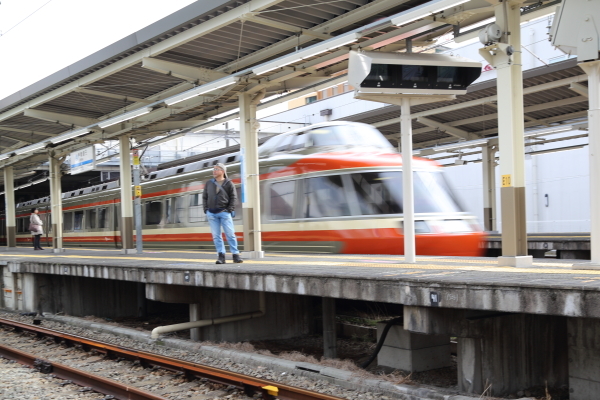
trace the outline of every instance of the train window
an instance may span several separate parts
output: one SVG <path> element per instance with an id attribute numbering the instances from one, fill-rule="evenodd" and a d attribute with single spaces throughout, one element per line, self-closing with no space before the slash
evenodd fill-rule
<path id="1" fill-rule="evenodd" d="M 98 228 L 107 228 L 108 222 L 108 215 L 107 208 L 99 208 L 98 211 Z"/>
<path id="2" fill-rule="evenodd" d="M 326 176 L 306 179 L 304 198 L 304 216 L 308 218 L 333 217 L 350 215 L 349 207 L 345 195 L 341 177 L 339 176 Z"/>
<path id="3" fill-rule="evenodd" d="M 360 210 L 362 215 L 372 215 L 402 213 L 402 177 L 401 172 L 372 172 L 368 173 L 351 174 L 351 180 L 358 199 Z"/>
<path id="4" fill-rule="evenodd" d="M 165 213 L 166 223 L 169 224 L 173 223 L 172 216 L 172 205 L 173 203 L 171 198 L 167 198 L 166 200 L 165 198 Z"/>
<path id="5" fill-rule="evenodd" d="M 295 150 L 304 149 L 306 145 L 307 135 L 301 134 L 296 135 L 292 136 L 293 139 L 291 145 L 290 143 L 289 151 Z"/>
<path id="6" fill-rule="evenodd" d="M 183 166 L 182 168 L 178 168 L 176 172 L 178 174 L 183 172 L 185 168 Z"/>
<path id="7" fill-rule="evenodd" d="M 17 221 L 17 225 L 16 229 L 18 233 L 24 233 L 24 222 L 25 218 L 18 218 Z"/>
<path id="8" fill-rule="evenodd" d="M 234 162 L 236 158 L 235 154 L 234 156 L 229 156 L 226 161 L 226 163 Z"/>
<path id="9" fill-rule="evenodd" d="M 73 214 L 72 212 L 68 212 L 64 214 L 63 227 L 64 230 L 67 231 L 73 230 Z"/>
<path id="10" fill-rule="evenodd" d="M 145 221 L 146 225 L 158 225 L 161 223 L 162 215 L 162 201 L 146 201 L 145 204 Z"/>
<path id="11" fill-rule="evenodd" d="M 82 211 L 76 211 L 75 210 L 73 219 L 74 225 L 74 230 L 82 230 L 83 226 L 83 220 L 84 212 Z"/>
<path id="12" fill-rule="evenodd" d="M 342 144 L 336 133 L 336 126 L 331 126 L 329 127 L 323 127 L 315 129 L 309 132 L 311 141 L 313 146 L 327 146 L 338 145 Z"/>
<path id="13" fill-rule="evenodd" d="M 203 164 L 203 168 L 207 168 L 209 164 L 210 163 L 206 162 Z"/>
<path id="14" fill-rule="evenodd" d="M 155 179 L 157 175 L 156 173 L 152 174 L 151 174 L 149 178 L 150 179 Z"/>
<path id="15" fill-rule="evenodd" d="M 103 185 L 101 189 L 101 190 L 105 190 L 107 187 L 107 185 Z"/>
<path id="16" fill-rule="evenodd" d="M 288 151 L 288 148 L 290 145 L 295 136 L 289 135 L 285 135 L 287 136 L 282 137 L 278 144 L 276 150 L 274 151 L 283 152 Z"/>
<path id="17" fill-rule="evenodd" d="M 177 223 L 183 223 L 184 221 L 184 214 L 185 212 L 184 197 L 182 196 L 178 197 L 174 197 L 174 222 Z"/>
<path id="18" fill-rule="evenodd" d="M 190 194 L 189 218 L 189 222 L 200 222 L 204 221 L 203 201 L 201 193 Z"/>
<path id="19" fill-rule="evenodd" d="M 87 213 L 86 220 L 86 228 L 89 229 L 95 229 L 96 227 L 96 222 L 97 210 L 95 209 L 90 209 L 85 212 Z"/>
<path id="20" fill-rule="evenodd" d="M 419 213 L 436 212 L 453 213 L 462 211 L 456 200 L 453 196 L 441 172 L 414 171 L 414 196 L 415 212 Z"/>
<path id="21" fill-rule="evenodd" d="M 294 218 L 294 202 L 296 187 L 296 180 L 288 181 L 273 183 L 270 188 L 270 207 L 271 219 L 274 220 L 289 219 Z"/>

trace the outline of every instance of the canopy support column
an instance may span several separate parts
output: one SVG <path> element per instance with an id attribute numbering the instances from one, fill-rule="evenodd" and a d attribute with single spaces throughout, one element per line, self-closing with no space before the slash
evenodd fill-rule
<path id="1" fill-rule="evenodd" d="M 14 190 L 14 172 L 13 167 L 9 166 L 4 168 L 4 183 L 6 215 L 6 232 L 7 248 L 16 248 L 16 208 Z"/>
<path id="2" fill-rule="evenodd" d="M 525 193 L 524 122 L 523 91 L 523 83 L 521 57 L 520 1 L 511 2 L 505 1 L 495 6 L 496 23 L 505 31 L 500 42 L 479 51 L 497 70 L 498 116 L 500 160 L 499 168 L 502 179 L 501 191 L 502 245 L 502 256 L 498 258 L 498 266 L 528 267 L 532 265 L 532 257 L 528 256 L 526 222 Z"/>
<path id="3" fill-rule="evenodd" d="M 260 201 L 260 188 L 259 184 L 260 176 L 258 158 L 258 138 L 257 131 L 256 106 L 264 94 L 260 93 L 257 95 L 243 93 L 239 95 L 240 119 L 241 157 L 242 200 L 243 218 L 244 250 L 243 254 L 244 258 L 261 258 L 265 256 L 262 250 L 261 224 Z"/>
<path id="4" fill-rule="evenodd" d="M 52 242 L 53 252 L 56 253 L 64 252 L 63 243 L 63 220 L 62 197 L 62 190 L 61 179 L 62 175 L 61 168 L 62 161 L 54 157 L 50 156 L 49 160 L 50 184 L 50 204 L 52 227 Z"/>
<path id="5" fill-rule="evenodd" d="M 483 213 L 484 229 L 489 232 L 497 230 L 496 223 L 496 191 L 495 168 L 495 157 L 496 149 L 492 146 L 486 146 L 488 145 L 482 147 L 482 164 L 483 186 Z"/>
<path id="6" fill-rule="evenodd" d="M 135 253 L 133 235 L 133 214 L 132 191 L 132 179 L 130 147 L 130 141 L 128 135 L 119 136 L 120 158 L 120 177 L 121 199 L 121 224 L 122 254 L 131 254 Z"/>
<path id="7" fill-rule="evenodd" d="M 411 98 L 402 97 L 401 102 L 401 133 L 403 182 L 403 223 L 404 245 L 404 254 L 406 263 L 416 263 L 416 247 L 414 223 L 414 205 L 412 156 L 413 150 L 412 135 Z"/>
<path id="8" fill-rule="evenodd" d="M 576 264 L 573 268 L 580 269 L 600 269 L 600 180 L 600 71 L 600 60 L 581 63 L 578 65 L 587 73 L 588 77 L 589 108 L 588 115 L 588 125 L 590 176 L 590 220 L 591 218 L 590 233 L 591 264 Z"/>

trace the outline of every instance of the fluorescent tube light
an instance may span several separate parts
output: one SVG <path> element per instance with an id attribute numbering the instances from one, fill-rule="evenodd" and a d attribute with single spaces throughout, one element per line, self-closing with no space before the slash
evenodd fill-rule
<path id="1" fill-rule="evenodd" d="M 461 1 L 457 1 L 449 5 L 447 5 L 441 8 L 432 11 L 432 14 L 443 11 L 443 10 L 451 8 L 467 2 L 471 0 L 459 0 Z"/>
<path id="2" fill-rule="evenodd" d="M 90 130 L 86 128 L 82 128 L 84 129 L 79 129 L 65 133 L 50 139 L 50 143 L 55 144 L 75 138 L 86 134 L 90 132 Z"/>
<path id="3" fill-rule="evenodd" d="M 349 44 L 357 41 L 362 36 L 358 33 L 355 32 L 347 34 L 341 35 L 304 49 L 295 52 L 254 68 L 252 72 L 256 75 L 261 75 L 282 67 L 320 54 Z"/>
<path id="4" fill-rule="evenodd" d="M 139 109 L 119 115 L 118 116 L 101 121 L 97 125 L 101 128 L 105 128 L 119 123 L 124 121 L 129 120 L 148 113 L 151 111 L 151 107 L 146 107 Z"/>
<path id="5" fill-rule="evenodd" d="M 395 25 L 400 26 L 407 24 L 444 10 L 467 2 L 471 0 L 440 0 L 442 1 L 430 2 L 414 9 L 409 10 L 402 13 L 397 17 L 391 18 L 391 22 Z"/>
<path id="6" fill-rule="evenodd" d="M 164 100 L 164 103 L 168 105 L 172 105 L 206 93 L 219 89 L 223 87 L 229 86 L 238 82 L 238 77 L 231 76 L 229 77 L 225 77 L 220 79 L 203 85 L 180 94 Z"/>
<path id="7" fill-rule="evenodd" d="M 468 147 L 479 146 L 487 143 L 489 139 L 480 139 L 482 140 L 477 140 L 467 141 L 456 144 L 443 145 L 441 146 L 431 148 L 431 150 L 438 152 L 446 151 L 454 149 L 464 148 Z"/>
<path id="8" fill-rule="evenodd" d="M 33 144 L 29 146 L 24 147 L 20 149 L 15 150 L 14 153 L 17 155 L 25 154 L 31 152 L 44 148 L 47 144 L 48 146 L 49 142 L 38 142 L 40 143 Z"/>

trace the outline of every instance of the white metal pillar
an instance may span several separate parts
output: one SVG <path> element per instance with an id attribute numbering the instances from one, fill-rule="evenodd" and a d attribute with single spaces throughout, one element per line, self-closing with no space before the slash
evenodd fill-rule
<path id="1" fill-rule="evenodd" d="M 240 118 L 241 162 L 242 194 L 242 204 L 244 225 L 243 229 L 244 239 L 244 250 L 243 254 L 244 258 L 261 258 L 265 256 L 262 248 L 259 177 L 258 148 L 258 142 L 256 112 L 256 104 L 258 101 L 256 95 L 243 93 L 239 95 Z"/>
<path id="2" fill-rule="evenodd" d="M 6 232 L 7 248 L 16 248 L 16 208 L 14 190 L 14 174 L 13 167 L 9 166 L 4 169 L 5 208 L 6 220 Z"/>
<path id="3" fill-rule="evenodd" d="M 120 177 L 121 199 L 121 227 L 120 225 L 122 244 L 122 253 L 127 254 L 135 253 L 133 235 L 133 211 L 132 188 L 132 179 L 130 147 L 130 141 L 128 135 L 119 137 L 120 153 Z"/>
<path id="4" fill-rule="evenodd" d="M 52 234 L 53 252 L 59 253 L 64 251 L 63 244 L 63 221 L 62 198 L 62 190 L 61 179 L 62 175 L 61 168 L 62 161 L 51 156 L 49 157 L 50 187 L 50 202 L 52 229 Z"/>
<path id="5" fill-rule="evenodd" d="M 502 28 L 505 33 L 501 42 L 496 45 L 491 57 L 488 48 L 480 50 L 486 59 L 492 59 L 492 64 L 497 70 L 498 116 L 500 160 L 499 168 L 502 179 L 501 191 L 502 223 L 502 256 L 498 258 L 498 266 L 515 266 L 524 267 L 532 265 L 532 257 L 527 255 L 527 242 L 525 196 L 524 118 L 523 103 L 523 85 L 521 56 L 520 5 L 521 1 L 504 1 L 495 6 L 496 23 Z M 487 57 L 483 53 L 487 51 Z"/>
<path id="6" fill-rule="evenodd" d="M 576 268 L 587 268 L 600 269 L 600 60 L 595 61 L 580 63 L 579 65 L 588 75 L 588 86 L 589 100 L 588 123 L 589 153 L 590 175 L 590 213 L 591 223 L 590 230 L 591 264 L 577 264 Z"/>
<path id="7" fill-rule="evenodd" d="M 412 156 L 413 151 L 412 134 L 412 121 L 410 109 L 411 102 L 410 98 L 403 97 L 401 100 L 401 132 L 403 183 L 403 226 L 405 263 L 416 263 L 416 251 L 414 221 L 414 202 Z"/>
<path id="8" fill-rule="evenodd" d="M 489 232 L 497 230 L 496 223 L 496 212 L 495 163 L 495 155 L 496 151 L 495 146 L 486 146 L 488 145 L 482 147 L 482 164 L 483 186 L 483 217 L 484 229 Z"/>

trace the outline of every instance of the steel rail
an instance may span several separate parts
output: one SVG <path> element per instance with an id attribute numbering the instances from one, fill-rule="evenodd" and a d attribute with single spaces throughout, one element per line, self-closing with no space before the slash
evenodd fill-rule
<path id="1" fill-rule="evenodd" d="M 138 361 L 143 367 L 156 366 L 172 371 L 183 373 L 189 381 L 195 378 L 206 379 L 213 382 L 232 386 L 243 391 L 246 395 L 251 396 L 258 393 L 262 394 L 264 400 L 274 399 L 291 400 L 341 400 L 341 398 L 290 386 L 275 382 L 256 378 L 212 367 L 185 361 L 137 350 L 114 346 L 110 344 L 31 325 L 4 319 L 0 319 L 0 325 L 9 326 L 18 331 L 25 331 L 32 332 L 39 336 L 51 337 L 56 341 L 65 342 L 66 345 L 79 346 L 88 351 L 93 349 L 111 358 L 122 358 L 133 361 Z"/>
<path id="2" fill-rule="evenodd" d="M 125 385 L 116 381 L 97 375 L 80 370 L 58 363 L 38 358 L 34 355 L 2 345 L 0 345 L 0 356 L 37 369 L 43 373 L 49 373 L 57 377 L 65 380 L 69 380 L 78 385 L 90 388 L 97 392 L 115 397 L 117 399 L 146 400 L 168 400 L 167 398 L 147 392 L 132 386 Z"/>

